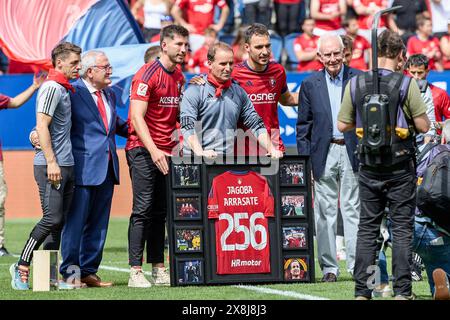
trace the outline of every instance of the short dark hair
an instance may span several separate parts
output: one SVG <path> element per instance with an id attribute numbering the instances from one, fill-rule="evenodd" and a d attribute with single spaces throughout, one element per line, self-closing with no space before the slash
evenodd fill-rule
<path id="1" fill-rule="evenodd" d="M 353 41 L 351 37 L 347 35 L 340 35 L 341 38 L 344 45 L 344 49 L 346 49 L 352 51 L 353 51 Z"/>
<path id="2" fill-rule="evenodd" d="M 228 50 L 232 52 L 233 52 L 233 50 L 231 46 L 224 42 L 220 42 L 216 43 L 208 49 L 207 57 L 208 61 L 214 61 L 216 53 L 219 49 L 222 50 Z"/>
<path id="3" fill-rule="evenodd" d="M 252 36 L 254 35 L 263 36 L 270 36 L 268 29 L 265 25 L 259 23 L 255 23 L 251 25 L 250 25 L 245 32 L 245 43 L 249 44 Z"/>
<path id="4" fill-rule="evenodd" d="M 342 23 L 342 27 L 344 28 L 348 28 L 350 23 L 350 21 L 355 20 L 356 20 L 358 19 L 354 16 L 347 16 L 343 22 Z"/>
<path id="5" fill-rule="evenodd" d="M 160 56 L 161 52 L 161 46 L 157 45 L 153 46 L 152 46 L 147 49 L 144 55 L 144 62 L 147 63 L 154 60 Z"/>
<path id="6" fill-rule="evenodd" d="M 424 25 L 427 21 L 431 21 L 431 19 L 427 17 L 422 14 L 418 14 L 416 17 L 416 23 L 417 29 L 418 29 Z"/>
<path id="7" fill-rule="evenodd" d="M 210 27 L 209 27 L 205 29 L 204 34 L 205 36 L 209 36 L 214 35 L 216 38 L 218 34 L 218 33 L 214 28 Z"/>
<path id="8" fill-rule="evenodd" d="M 189 31 L 185 28 L 183 26 L 175 25 L 170 25 L 165 27 L 161 30 L 160 37 L 161 44 L 165 38 L 169 38 L 173 40 L 175 35 L 178 35 L 182 37 L 189 37 Z"/>
<path id="9" fill-rule="evenodd" d="M 398 56 L 401 52 L 405 50 L 405 46 L 400 36 L 396 33 L 388 29 L 386 29 L 378 36 L 377 43 L 378 57 L 384 57 L 389 59 L 393 59 Z"/>
<path id="10" fill-rule="evenodd" d="M 52 64 L 54 68 L 56 65 L 56 60 L 60 58 L 62 59 L 66 59 L 69 57 L 70 53 L 74 53 L 80 55 L 82 51 L 82 49 L 78 46 L 72 43 L 68 42 L 61 42 L 55 47 L 53 49 L 51 53 Z"/>
<path id="11" fill-rule="evenodd" d="M 408 69 L 412 66 L 418 66 L 416 67 L 424 66 L 426 70 L 427 68 L 428 70 L 429 63 L 429 59 L 423 54 L 414 54 L 409 57 L 406 63 L 405 68 Z"/>

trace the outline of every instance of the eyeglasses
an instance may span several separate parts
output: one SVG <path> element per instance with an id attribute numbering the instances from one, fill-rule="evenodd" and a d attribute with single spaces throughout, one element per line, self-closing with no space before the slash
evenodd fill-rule
<path id="1" fill-rule="evenodd" d="M 110 64 L 102 66 L 98 65 L 97 65 L 92 66 L 100 69 L 106 72 L 112 72 L 113 68 Z"/>

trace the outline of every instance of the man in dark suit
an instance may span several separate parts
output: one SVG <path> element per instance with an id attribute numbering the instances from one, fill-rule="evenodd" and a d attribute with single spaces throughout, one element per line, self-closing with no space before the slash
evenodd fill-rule
<path id="1" fill-rule="evenodd" d="M 340 199 L 340 208 L 343 215 L 347 256 L 347 271 L 353 274 L 357 230 L 359 219 L 359 200 L 357 175 L 358 165 L 355 153 L 357 142 L 357 138 L 354 131 L 343 134 L 337 130 L 337 118 L 345 85 L 351 77 L 361 72 L 343 65 L 343 52 L 344 46 L 340 37 L 333 34 L 325 34 L 318 41 L 318 56 L 325 68 L 313 74 L 304 80 L 301 86 L 297 126 L 297 146 L 299 155 L 311 156 L 313 175 L 315 181 L 314 208 L 319 263 L 324 275 L 322 281 L 329 282 L 336 282 L 339 274 L 339 269 L 336 253 L 336 234 L 338 206 L 338 199 Z"/>
<path id="2" fill-rule="evenodd" d="M 75 93 L 71 94 L 72 112 L 72 119 L 71 138 L 75 167 L 75 189 L 71 209 L 68 214 L 62 233 L 61 251 L 63 260 L 60 271 L 64 279 L 73 282 L 74 278 L 80 277 L 81 283 L 91 287 L 110 287 L 112 282 L 103 282 L 96 274 L 102 258 L 103 247 L 105 243 L 114 188 L 114 184 L 119 184 L 119 163 L 116 151 L 115 134 L 127 137 L 127 124 L 116 113 L 116 101 L 113 91 L 108 87 L 111 83 L 112 68 L 106 55 L 99 51 L 92 51 L 87 53 L 82 57 L 80 74 L 81 78 L 74 83 Z M 76 273 L 79 266 L 80 274 Z M 74 282 L 79 285 L 79 280 Z"/>

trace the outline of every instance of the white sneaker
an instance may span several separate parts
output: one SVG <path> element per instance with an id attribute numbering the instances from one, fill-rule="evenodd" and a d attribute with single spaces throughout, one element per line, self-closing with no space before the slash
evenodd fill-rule
<path id="1" fill-rule="evenodd" d="M 131 268 L 130 271 L 130 275 L 128 285 L 128 287 L 141 288 L 148 288 L 152 286 L 152 284 L 146 279 L 142 270 L 143 269 Z"/>
<path id="2" fill-rule="evenodd" d="M 156 285 L 162 286 L 166 286 L 170 285 L 170 276 L 168 271 L 167 268 L 161 267 L 154 267 L 152 270 L 153 284 Z"/>
<path id="3" fill-rule="evenodd" d="M 391 297 L 393 292 L 389 285 L 390 284 L 385 283 L 381 284 L 372 290 L 372 297 L 379 297 L 386 298 Z"/>

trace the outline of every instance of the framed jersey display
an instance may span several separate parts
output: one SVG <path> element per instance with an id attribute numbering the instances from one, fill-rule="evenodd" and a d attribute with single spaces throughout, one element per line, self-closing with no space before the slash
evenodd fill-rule
<path id="1" fill-rule="evenodd" d="M 314 280 L 314 260 L 312 227 L 310 180 L 310 169 L 308 160 L 304 157 L 296 156 L 287 156 L 278 163 L 235 164 L 221 163 L 193 165 L 188 158 L 184 162 L 172 164 L 171 175 L 177 174 L 178 177 L 170 177 L 167 193 L 172 200 L 169 204 L 168 225 L 170 243 L 171 285 L 206 284 L 220 284 L 274 282 L 310 282 Z M 287 276 L 287 269 L 293 269 L 291 278 Z M 297 273 L 297 262 L 300 266 Z"/>

